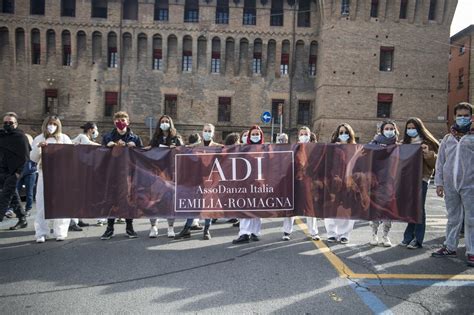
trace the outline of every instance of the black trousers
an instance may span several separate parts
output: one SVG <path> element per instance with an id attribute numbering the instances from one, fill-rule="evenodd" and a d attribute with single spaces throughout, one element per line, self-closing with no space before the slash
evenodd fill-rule
<path id="1" fill-rule="evenodd" d="M 2 191 L 0 193 L 0 219 L 4 219 L 3 218 L 7 210 L 11 207 L 19 220 L 25 218 L 25 212 L 22 206 L 20 198 L 17 189 L 17 183 L 19 179 L 16 174 L 10 174 L 0 173 L 0 187 L 2 187 Z"/>

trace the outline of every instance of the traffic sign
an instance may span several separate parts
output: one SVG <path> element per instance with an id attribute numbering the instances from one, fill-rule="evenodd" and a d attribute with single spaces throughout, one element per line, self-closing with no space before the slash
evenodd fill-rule
<path id="1" fill-rule="evenodd" d="M 261 121 L 266 124 L 270 123 L 272 120 L 272 116 L 270 112 L 266 111 L 262 113 L 261 117 Z"/>

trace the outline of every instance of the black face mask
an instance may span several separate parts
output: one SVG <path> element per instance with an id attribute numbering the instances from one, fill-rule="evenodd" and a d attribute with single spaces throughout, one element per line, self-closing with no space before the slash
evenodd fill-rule
<path id="1" fill-rule="evenodd" d="M 4 122 L 3 129 L 6 130 L 4 131 L 8 133 L 13 131 L 14 129 L 13 124 L 5 123 Z"/>

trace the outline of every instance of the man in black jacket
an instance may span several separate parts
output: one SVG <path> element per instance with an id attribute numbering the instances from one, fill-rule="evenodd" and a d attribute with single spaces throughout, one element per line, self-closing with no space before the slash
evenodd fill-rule
<path id="1" fill-rule="evenodd" d="M 18 128 L 17 115 L 12 112 L 7 112 L 3 118 L 3 126 L 0 130 L 0 186 L 2 190 L 0 194 L 0 222 L 2 221 L 8 208 L 12 207 L 18 219 L 17 224 L 9 229 L 14 230 L 22 228 L 26 228 L 27 224 L 25 212 L 21 204 L 17 189 L 16 190 L 18 179 L 20 178 L 24 165 L 29 159 L 29 153 L 31 149 L 28 140 L 23 131 Z"/>

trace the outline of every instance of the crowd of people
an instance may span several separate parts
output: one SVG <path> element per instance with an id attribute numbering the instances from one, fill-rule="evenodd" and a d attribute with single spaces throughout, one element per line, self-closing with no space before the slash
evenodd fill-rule
<path id="1" fill-rule="evenodd" d="M 49 221 L 52 221 L 54 238 L 58 241 L 64 241 L 70 230 L 79 231 L 88 224 L 77 218 L 45 220 L 43 172 L 41 162 L 41 149 L 50 144 L 102 145 L 111 148 L 115 146 L 137 147 L 146 150 L 159 147 L 174 147 L 186 145 L 176 129 L 171 117 L 164 115 L 159 118 L 156 130 L 148 145 L 144 146 L 142 139 L 130 129 L 130 116 L 121 110 L 113 116 L 114 129 L 103 135 L 100 144 L 98 126 L 92 122 L 85 123 L 80 134 L 72 140 L 62 131 L 61 120 L 56 116 L 49 116 L 43 122 L 40 134 L 33 139 L 18 127 L 18 116 L 10 111 L 3 116 L 3 126 L 0 132 L 0 222 L 6 217 L 15 215 L 18 221 L 10 230 L 16 230 L 28 227 L 27 218 L 36 199 L 36 216 L 34 222 L 36 243 L 44 243 L 50 232 Z M 391 120 L 382 121 L 377 133 L 371 143 L 382 146 L 401 144 L 420 144 L 423 154 L 422 199 L 422 222 L 417 224 L 409 223 L 399 245 L 411 249 L 422 248 L 426 225 L 426 214 L 425 203 L 430 179 L 435 173 L 435 183 L 437 195 L 445 199 L 447 214 L 446 239 L 443 247 L 432 253 L 432 257 L 455 257 L 460 236 L 464 228 L 467 262 L 468 266 L 474 266 L 474 131 L 472 124 L 472 104 L 460 103 L 454 108 L 455 122 L 440 144 L 419 118 L 411 118 L 406 121 L 402 136 L 396 123 Z M 202 132 L 190 135 L 186 144 L 191 147 L 265 144 L 264 131 L 256 125 L 239 133 L 230 133 L 222 144 L 214 142 L 215 128 L 213 124 L 204 124 Z M 354 226 L 354 220 L 333 218 L 325 218 L 324 223 L 328 242 L 347 244 Z M 259 218 L 233 218 L 228 221 L 239 228 L 239 235 L 232 243 L 237 244 L 260 240 L 263 221 Z M 191 238 L 191 230 L 203 230 L 203 240 L 211 240 L 210 228 L 215 219 L 206 219 L 203 227 L 196 218 L 188 218 L 180 233 L 174 233 L 175 218 L 168 218 L 167 237 L 176 239 Z M 392 224 L 390 220 L 369 222 L 373 232 L 370 245 L 393 246 L 389 236 Z M 334 131 L 330 142 L 341 145 L 356 143 L 356 134 L 348 123 L 341 123 Z M 106 229 L 100 239 L 107 240 L 113 237 L 115 222 L 124 223 L 122 218 L 98 218 L 98 225 L 107 224 Z M 298 132 L 298 143 L 316 142 L 316 135 L 307 127 L 301 127 Z M 306 221 L 312 240 L 321 241 L 316 217 L 307 217 Z M 290 241 L 295 218 L 283 218 L 283 240 Z M 133 218 L 125 218 L 125 231 L 129 238 L 138 238 L 133 226 Z M 158 237 L 157 218 L 151 218 L 149 238 Z M 26 186 L 26 206 L 22 205 L 18 191 L 22 186 Z M 288 135 L 280 133 L 276 143 L 288 143 Z M 382 226 L 382 236 L 379 241 L 378 230 Z M 388 171 L 382 176 L 393 176 Z"/>

